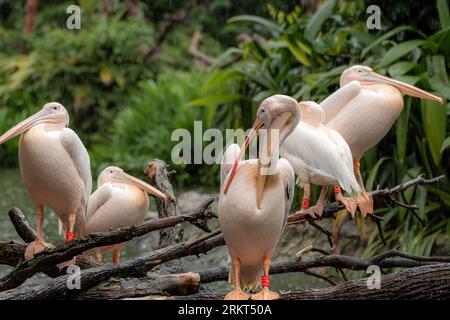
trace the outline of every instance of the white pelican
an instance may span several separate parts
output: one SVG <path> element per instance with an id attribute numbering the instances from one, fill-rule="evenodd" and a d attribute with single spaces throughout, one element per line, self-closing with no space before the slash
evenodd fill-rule
<path id="1" fill-rule="evenodd" d="M 147 183 L 127 174 L 119 167 L 110 166 L 103 170 L 99 176 L 98 181 L 98 188 L 91 196 L 88 204 L 86 216 L 87 224 L 86 229 L 88 234 L 98 232 L 102 232 L 127 226 L 139 225 L 143 222 L 147 213 L 149 202 L 148 197 L 148 193 L 167 201 L 168 197 L 157 189 Z M 100 262 L 102 253 L 110 251 L 113 251 L 113 263 L 120 263 L 120 251 L 124 245 L 123 243 L 115 245 L 98 248 L 86 253 L 89 254 L 95 252 L 98 261 Z"/>
<path id="2" fill-rule="evenodd" d="M 353 173 L 352 160 L 352 155 L 350 149 L 345 141 L 338 132 L 327 127 L 323 123 L 325 119 L 325 113 L 319 105 L 311 101 L 306 101 L 298 103 L 301 113 L 301 120 L 290 135 L 286 138 L 280 148 L 280 155 L 289 161 L 293 168 L 299 182 L 304 186 L 305 190 L 302 204 L 302 208 L 298 213 L 303 215 L 307 214 L 316 218 L 321 217 L 323 210 L 323 205 L 327 194 L 328 186 L 338 184 L 344 188 L 349 194 L 359 195 L 360 189 Z M 310 188 L 310 184 L 314 184 L 322 186 L 320 196 L 315 206 L 309 208 Z M 356 205 L 354 199 L 341 197 L 339 200 L 345 204 L 350 210 L 353 216 Z"/>
<path id="3" fill-rule="evenodd" d="M 63 224 L 66 231 L 66 241 L 72 241 L 75 236 L 79 238 L 85 236 L 85 213 L 92 186 L 92 182 L 88 152 L 75 132 L 66 127 L 69 122 L 69 116 L 65 108 L 60 103 L 52 102 L 44 105 L 41 111 L 21 122 L 9 130 L 0 137 L 0 144 L 20 134 L 19 151 L 19 160 L 22 179 L 36 208 L 37 228 L 37 239 L 26 248 L 25 255 L 26 260 L 31 258 L 36 254 L 52 246 L 44 241 L 43 234 L 44 204 L 53 209 Z"/>
<path id="4" fill-rule="evenodd" d="M 250 298 L 255 299 L 277 299 L 279 295 L 269 290 L 269 270 L 272 254 L 286 224 L 288 213 L 292 203 L 295 182 L 293 169 L 287 160 L 278 158 L 278 144 L 284 140 L 294 129 L 300 118 L 297 101 L 287 96 L 275 95 L 264 100 L 257 111 L 257 118 L 241 150 L 236 144 L 229 146 L 222 160 L 221 171 L 221 190 L 219 198 L 218 213 L 220 224 L 232 263 L 232 270 L 230 274 L 230 280 L 234 285 L 234 290 L 226 295 L 225 299 L 250 299 L 249 295 L 240 288 L 256 289 L 261 275 L 261 291 Z M 258 159 L 240 161 L 253 136 L 257 133 L 262 126 L 267 129 L 266 134 L 262 134 Z M 278 133 L 278 140 L 269 134 L 272 130 Z M 267 167 L 275 170 L 268 174 Z"/>
<path id="5" fill-rule="evenodd" d="M 442 103 L 443 99 L 411 85 L 377 74 L 370 67 L 355 65 L 345 70 L 342 74 L 340 80 L 341 88 L 324 100 L 321 104 L 326 116 L 325 122 L 326 126 L 339 132 L 348 144 L 352 153 L 355 176 L 362 190 L 357 202 L 362 214 L 373 213 L 373 201 L 369 193 L 365 190 L 360 171 L 360 160 L 365 152 L 375 145 L 385 136 L 399 116 L 403 108 L 403 99 L 401 93 L 420 98 L 433 100 Z M 359 94 L 349 101 L 342 101 L 342 97 L 353 91 L 358 84 L 361 88 Z"/>

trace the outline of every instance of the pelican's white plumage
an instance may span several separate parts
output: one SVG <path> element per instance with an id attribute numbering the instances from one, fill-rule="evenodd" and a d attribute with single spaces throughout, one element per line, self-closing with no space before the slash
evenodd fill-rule
<path id="1" fill-rule="evenodd" d="M 19 160 L 22 179 L 36 208 L 37 224 L 37 240 L 30 244 L 25 252 L 25 258 L 29 259 L 35 254 L 51 246 L 44 241 L 43 236 L 44 205 L 53 209 L 63 224 L 66 231 L 66 240 L 70 241 L 75 236 L 79 238 L 85 236 L 85 213 L 89 196 L 92 186 L 89 156 L 87 151 L 74 131 L 65 127 L 69 124 L 69 116 L 65 108 L 60 103 L 52 102 L 44 105 L 41 111 L 21 122 L 9 130 L 0 137 L 0 144 L 20 134 L 19 151 Z"/>
<path id="2" fill-rule="evenodd" d="M 360 171 L 359 162 L 365 152 L 378 143 L 388 132 L 403 110 L 403 100 L 402 93 L 415 97 L 432 100 L 442 103 L 443 99 L 411 85 L 377 74 L 370 67 L 356 65 L 346 69 L 341 75 L 340 82 L 341 88 L 324 100 L 321 105 L 325 113 L 325 122 L 326 126 L 337 131 L 345 140 L 348 144 L 352 153 L 355 176 L 362 191 L 358 200 L 359 206 L 363 215 L 373 212 L 373 205 L 371 196 L 365 190 Z"/>
<path id="3" fill-rule="evenodd" d="M 168 199 L 165 195 L 155 188 L 142 181 L 127 174 L 120 168 L 111 166 L 104 169 L 100 175 L 98 181 L 98 188 L 91 196 L 88 204 L 86 216 L 87 224 L 87 233 L 103 232 L 123 227 L 137 225 L 141 224 L 144 220 L 147 213 L 149 202 L 147 192 L 164 199 Z M 86 254 L 90 254 L 95 253 L 98 260 L 101 260 L 101 254 L 109 251 L 113 251 L 113 262 L 118 263 L 120 260 L 120 251 L 124 244 L 111 245 L 86 252 Z"/>
<path id="4" fill-rule="evenodd" d="M 232 263 L 230 278 L 234 285 L 234 291 L 227 294 L 226 299 L 248 299 L 249 295 L 242 291 L 241 287 L 253 289 L 259 284 L 261 275 L 265 280 L 261 284 L 262 288 L 260 292 L 252 296 L 252 299 L 274 299 L 279 296 L 275 293 L 270 291 L 268 280 L 271 257 L 285 227 L 289 210 L 292 204 L 295 180 L 293 168 L 286 159 L 278 159 L 278 140 L 268 138 L 268 134 L 262 135 L 262 141 L 258 159 L 240 160 L 252 138 L 262 126 L 269 130 L 277 130 L 279 134 L 279 141 L 282 142 L 299 121 L 299 111 L 295 100 L 287 96 L 275 95 L 264 100 L 257 112 L 257 118 L 253 127 L 245 142 L 242 150 L 235 144 L 229 146 L 223 156 L 221 168 L 221 190 L 219 198 L 218 211 L 219 221 Z M 268 175 L 267 167 L 273 169 Z"/>
<path id="5" fill-rule="evenodd" d="M 323 123 L 325 116 L 324 112 L 320 106 L 314 102 L 309 101 L 299 103 L 299 107 L 301 111 L 301 120 L 290 135 L 286 138 L 280 148 L 280 155 L 290 162 L 299 181 L 305 188 L 304 199 L 307 199 L 306 205 L 302 204 L 301 214 L 307 214 L 321 217 L 328 185 L 339 185 L 350 194 L 357 194 L 360 190 L 353 172 L 352 157 L 350 149 L 346 142 L 339 133 L 325 126 Z M 320 197 L 315 206 L 309 208 L 309 184 L 314 184 L 322 186 L 322 191 Z M 350 202 L 354 200 L 342 198 L 341 201 L 346 202 Z"/>
<path id="6" fill-rule="evenodd" d="M 359 193 L 359 187 L 354 177 L 351 152 L 346 142 L 339 133 L 325 126 L 322 122 L 322 116 L 323 112 L 318 104 L 310 101 L 300 103 L 302 114 L 302 119 L 291 134 L 286 138 L 280 148 L 280 155 L 290 162 L 296 174 L 301 182 L 324 186 L 328 185 L 339 184 L 349 193 Z M 310 117 L 303 116 L 309 113 L 314 113 L 316 116 L 313 121 Z"/>

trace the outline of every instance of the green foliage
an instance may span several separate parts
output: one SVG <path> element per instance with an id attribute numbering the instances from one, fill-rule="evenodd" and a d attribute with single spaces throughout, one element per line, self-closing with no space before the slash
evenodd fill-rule
<path id="1" fill-rule="evenodd" d="M 202 109 L 187 107 L 187 102 L 199 96 L 205 76 L 201 73 L 172 72 L 159 75 L 157 80 L 148 80 L 140 83 L 126 106 L 117 114 L 108 131 L 102 135 L 102 139 L 93 146 L 91 154 L 93 165 L 99 171 L 110 164 L 114 164 L 134 173 L 139 176 L 150 159 L 157 158 L 163 159 L 170 164 L 172 148 L 180 141 L 172 141 L 172 132 L 176 129 L 186 129 L 191 133 L 193 142 L 194 136 L 194 121 L 202 121 L 206 123 L 205 114 Z M 191 177 L 196 177 L 194 181 L 197 186 L 214 183 L 216 179 L 213 171 L 218 169 L 185 164 L 172 167 L 179 172 L 175 177 L 177 186 L 181 187 L 193 182 Z"/>
<path id="2" fill-rule="evenodd" d="M 369 32 L 365 25 L 365 1 L 346 2 L 326 1 L 313 16 L 304 15 L 299 7 L 290 12 L 284 12 L 271 5 L 267 6 L 273 20 L 248 15 L 231 18 L 228 23 L 251 24 L 257 32 L 266 36 L 265 40 L 257 38 L 234 49 L 242 53 L 243 61 L 217 73 L 213 79 L 223 77 L 234 83 L 239 83 L 238 87 L 230 87 L 227 94 L 240 99 L 231 101 L 216 100 L 203 97 L 202 101 L 216 102 L 218 114 L 226 108 L 231 115 L 239 112 L 242 116 L 237 124 L 235 119 L 230 119 L 226 125 L 247 127 L 253 122 L 255 109 L 264 98 L 276 93 L 288 94 L 299 100 L 313 100 L 319 102 L 338 88 L 340 75 L 346 67 L 356 64 L 369 65 L 378 72 L 420 87 L 446 99 L 450 99 L 448 73 L 450 66 L 450 30 L 447 25 L 448 7 L 442 0 L 433 8 L 438 11 L 442 26 L 429 36 L 411 26 L 401 25 L 395 28 Z M 449 173 L 449 119 L 450 105 L 446 100 L 443 105 L 406 96 L 404 110 L 395 126 L 379 144 L 367 152 L 362 160 L 362 172 L 368 189 L 393 186 L 422 174 L 429 177 Z M 438 234 L 444 232 L 450 222 L 449 200 L 450 196 L 450 185 L 447 179 L 441 187 L 416 187 L 407 192 L 403 201 L 420 204 L 417 213 L 427 226 L 422 227 L 405 208 L 381 208 L 376 212 L 383 215 L 390 247 L 401 245 L 403 249 L 418 254 L 429 254 Z M 371 242 L 366 253 L 372 253 L 382 247 L 376 231 L 371 237 Z M 213 91 L 209 94 L 213 97 L 218 95 Z M 211 83 L 206 85 L 215 88 Z"/>

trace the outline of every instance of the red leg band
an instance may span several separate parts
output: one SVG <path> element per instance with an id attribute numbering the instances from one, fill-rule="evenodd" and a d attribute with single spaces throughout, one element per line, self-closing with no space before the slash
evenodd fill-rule
<path id="1" fill-rule="evenodd" d="M 261 278 L 261 287 L 270 287 L 270 284 L 269 275 L 263 275 Z"/>
<path id="2" fill-rule="evenodd" d="M 306 197 L 305 196 L 302 200 L 302 209 L 306 209 L 309 208 L 310 203 L 310 199 Z"/>
<path id="3" fill-rule="evenodd" d="M 65 242 L 70 242 L 74 240 L 75 236 L 74 232 L 67 231 L 69 232 L 66 233 L 66 237 Z"/>
<path id="4" fill-rule="evenodd" d="M 341 187 L 338 185 L 334 185 L 334 192 L 335 194 L 340 193 L 341 193 Z"/>

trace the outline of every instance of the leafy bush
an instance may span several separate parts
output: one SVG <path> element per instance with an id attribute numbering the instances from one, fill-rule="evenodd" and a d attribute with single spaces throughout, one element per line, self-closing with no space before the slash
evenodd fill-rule
<path id="1" fill-rule="evenodd" d="M 103 134 L 103 138 L 93 146 L 91 154 L 94 167 L 100 170 L 106 166 L 112 164 L 118 165 L 141 176 L 145 165 L 150 159 L 157 158 L 163 159 L 170 164 L 172 148 L 179 141 L 171 141 L 172 132 L 176 129 L 183 128 L 190 131 L 193 139 L 194 121 L 203 121 L 203 130 L 205 130 L 206 114 L 203 109 L 188 107 L 186 102 L 199 97 L 205 76 L 201 73 L 195 72 L 173 72 L 161 74 L 156 80 L 148 80 L 140 83 L 134 91 L 128 104 L 117 114 L 108 131 Z M 204 167 L 197 165 L 182 164 L 174 167 L 179 172 L 175 177 L 175 181 L 179 187 L 191 184 L 208 186 L 215 183 L 217 167 Z"/>

